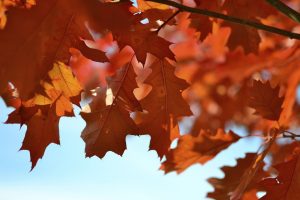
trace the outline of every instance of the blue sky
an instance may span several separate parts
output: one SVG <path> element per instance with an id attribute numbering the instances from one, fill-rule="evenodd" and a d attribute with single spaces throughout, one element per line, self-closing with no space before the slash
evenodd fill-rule
<path id="1" fill-rule="evenodd" d="M 26 129 L 26 125 L 20 130 L 18 125 L 10 125 L 0 124 L 0 200 L 75 200 L 91 200 L 95 199 L 99 200 L 152 200 L 169 199 L 178 200 L 185 199 L 194 200 L 205 199 L 206 193 L 214 189 L 205 181 L 210 177 L 222 177 L 223 173 L 218 168 L 224 164 L 235 165 L 235 159 L 239 157 L 244 157 L 244 152 L 249 151 L 256 151 L 259 143 L 259 139 L 246 140 L 244 139 L 233 145 L 226 151 L 221 153 L 212 161 L 203 166 L 198 164 L 191 167 L 181 174 L 171 173 L 166 175 L 158 169 L 160 165 L 160 161 L 155 151 L 148 151 L 150 137 L 146 136 L 138 137 L 128 136 L 126 140 L 128 149 L 124 153 L 123 158 L 110 152 L 101 160 L 97 158 L 85 158 L 84 153 L 84 144 L 80 137 L 81 132 L 86 123 L 78 116 L 73 118 L 62 118 L 60 124 L 60 133 L 61 145 L 50 145 L 47 149 L 44 158 L 38 162 L 37 167 L 30 173 L 30 160 L 28 151 L 18 151 L 21 145 Z M 0 98 L 0 121 L 4 123 L 8 113 L 12 110 L 6 108 L 2 100 Z M 232 127 L 238 132 L 243 132 L 243 130 L 236 127 Z"/>

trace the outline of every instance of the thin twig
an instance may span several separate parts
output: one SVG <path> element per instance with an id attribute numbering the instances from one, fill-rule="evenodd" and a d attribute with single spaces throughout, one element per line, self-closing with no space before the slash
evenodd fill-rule
<path id="1" fill-rule="evenodd" d="M 166 25 L 176 16 L 182 11 L 179 9 L 174 13 L 173 12 L 173 16 L 172 14 L 160 27 L 156 30 L 157 33 Z"/>
<path id="2" fill-rule="evenodd" d="M 171 6 L 179 9 L 183 11 L 194 13 L 224 20 L 229 22 L 243 25 L 273 33 L 291 38 L 291 39 L 295 39 L 300 40 L 300 34 L 281 29 L 271 26 L 265 25 L 261 23 L 256 22 L 245 19 L 239 18 L 232 16 L 226 15 L 208 10 L 197 8 L 189 7 L 175 2 L 170 0 L 145 0 L 147 1 L 159 3 Z"/>
<path id="3" fill-rule="evenodd" d="M 285 4 L 279 0 L 266 0 L 267 2 L 268 3 L 278 10 L 279 11 L 296 22 L 300 23 L 300 13 L 299 13 Z"/>
<path id="4" fill-rule="evenodd" d="M 288 131 L 283 131 L 282 133 L 284 138 L 291 138 L 292 139 L 299 138 L 300 136 L 299 134 L 296 134 L 292 132 Z"/>

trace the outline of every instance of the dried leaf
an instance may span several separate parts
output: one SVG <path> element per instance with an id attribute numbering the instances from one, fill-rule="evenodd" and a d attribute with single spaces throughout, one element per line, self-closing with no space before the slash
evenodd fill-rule
<path id="1" fill-rule="evenodd" d="M 283 97 L 279 97 L 279 86 L 272 88 L 270 82 L 262 83 L 264 82 L 254 80 L 253 85 L 249 92 L 249 106 L 255 109 L 256 110 L 255 114 L 259 114 L 260 115 L 264 118 L 277 121 L 279 119 L 282 109 L 282 104 L 284 99 Z"/>
<path id="2" fill-rule="evenodd" d="M 192 114 L 189 108 L 189 106 L 182 97 L 182 92 L 190 85 L 184 80 L 179 78 L 174 75 L 175 69 L 167 60 L 155 60 L 151 65 L 152 72 L 145 82 L 147 84 L 151 85 L 152 89 L 148 96 L 141 100 L 142 108 L 148 111 L 148 113 L 144 121 L 140 125 L 141 132 L 145 134 L 151 135 L 150 150 L 156 150 L 161 159 L 167 152 L 172 141 L 179 136 L 178 118 L 191 115 Z"/>
<path id="3" fill-rule="evenodd" d="M 179 138 L 178 144 L 176 148 L 169 151 L 166 156 L 166 161 L 162 163 L 161 169 L 168 173 L 172 171 L 177 171 L 175 172 L 180 173 L 192 165 L 197 163 L 204 164 L 208 161 L 212 159 L 219 153 L 228 147 L 233 143 L 239 140 L 241 138 L 232 131 L 230 131 L 227 133 L 220 129 L 214 134 L 209 131 L 202 130 L 196 135 L 184 135 Z"/>
<path id="4" fill-rule="evenodd" d="M 87 124 L 82 133 L 82 137 L 86 144 L 86 156 L 91 157 L 95 155 L 101 158 L 103 158 L 108 151 L 112 151 L 120 155 L 122 155 L 126 148 L 126 143 L 125 139 L 127 134 L 138 134 L 137 128 L 134 122 L 130 117 L 129 112 L 140 110 L 142 109 L 138 101 L 134 96 L 133 91 L 137 86 L 135 78 L 136 76 L 131 63 L 129 63 L 119 70 L 115 76 L 107 80 L 108 84 L 107 89 L 101 89 L 93 100 L 93 102 L 89 105 L 90 109 L 89 113 L 82 112 L 81 115 Z"/>

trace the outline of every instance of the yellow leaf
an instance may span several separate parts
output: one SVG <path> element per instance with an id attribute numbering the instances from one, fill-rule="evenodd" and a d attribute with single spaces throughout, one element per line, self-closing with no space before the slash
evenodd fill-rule
<path id="1" fill-rule="evenodd" d="M 55 89 L 62 92 L 64 96 L 69 97 L 77 96 L 80 92 L 82 89 L 78 81 L 74 76 L 72 73 L 71 69 L 63 63 L 59 62 L 57 63 L 55 63 L 53 68 L 48 74 L 52 81 L 52 83 Z"/>
<path id="2" fill-rule="evenodd" d="M 143 0 L 137 0 L 137 2 L 139 10 L 143 11 L 141 12 L 151 9 L 156 9 L 165 10 L 169 9 L 169 6 L 167 5 L 151 2 L 147 2 Z"/>
<path id="3" fill-rule="evenodd" d="M 72 104 L 70 101 L 70 97 L 73 97 L 79 95 L 82 89 L 78 81 L 74 76 L 70 68 L 64 64 L 60 62 L 55 63 L 53 68 L 48 74 L 51 79 L 51 83 L 43 81 L 41 83 L 47 95 L 46 96 L 41 94 L 36 94 L 33 100 L 34 104 L 39 105 L 51 105 L 55 103 L 57 116 L 62 116 L 68 113 L 72 113 Z"/>

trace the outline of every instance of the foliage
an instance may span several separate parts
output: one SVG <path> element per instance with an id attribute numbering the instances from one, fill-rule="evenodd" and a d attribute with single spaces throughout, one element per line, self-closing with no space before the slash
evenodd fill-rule
<path id="1" fill-rule="evenodd" d="M 222 168 L 226 176 L 222 179 L 213 178 L 209 180 L 216 190 L 207 196 L 216 199 L 257 199 L 256 195 L 257 191 L 267 191 L 261 199 L 299 200 L 299 143 L 295 140 L 300 136 L 290 131 L 299 125 L 300 105 L 296 98 L 300 79 L 299 57 L 300 53 L 300 34 L 291 31 L 299 30 L 299 17 L 300 1 L 294 0 L 277 1 L 273 0 L 183 0 L 179 1 L 161 0 L 114 1 L 82 0 L 0 0 L 0 94 L 7 105 L 15 108 L 5 123 L 15 123 L 28 126 L 21 150 L 29 150 L 33 169 L 42 157 L 48 145 L 52 143 L 59 144 L 59 121 L 61 117 L 72 117 L 74 106 L 82 107 L 81 116 L 86 122 L 86 126 L 82 133 L 82 138 L 86 144 L 86 156 L 103 158 L 109 150 L 121 156 L 126 149 L 126 135 L 151 135 L 150 150 L 155 150 L 161 159 L 165 158 L 160 169 L 168 173 L 175 170 L 179 174 L 193 164 L 204 164 L 239 140 L 247 140 L 252 137 L 263 138 L 261 151 L 246 154 L 245 158 L 237 160 L 237 166 Z M 247 136 L 228 130 L 229 124 L 241 125 L 247 129 Z M 263 159 L 269 155 L 270 164 L 274 164 L 278 174 L 275 178 L 268 178 L 276 171 L 271 167 L 266 167 Z M 180 131 L 179 126 L 191 120 L 190 116 L 196 118 L 190 128 Z M 177 138 L 179 142 L 175 148 L 169 147 Z"/>

